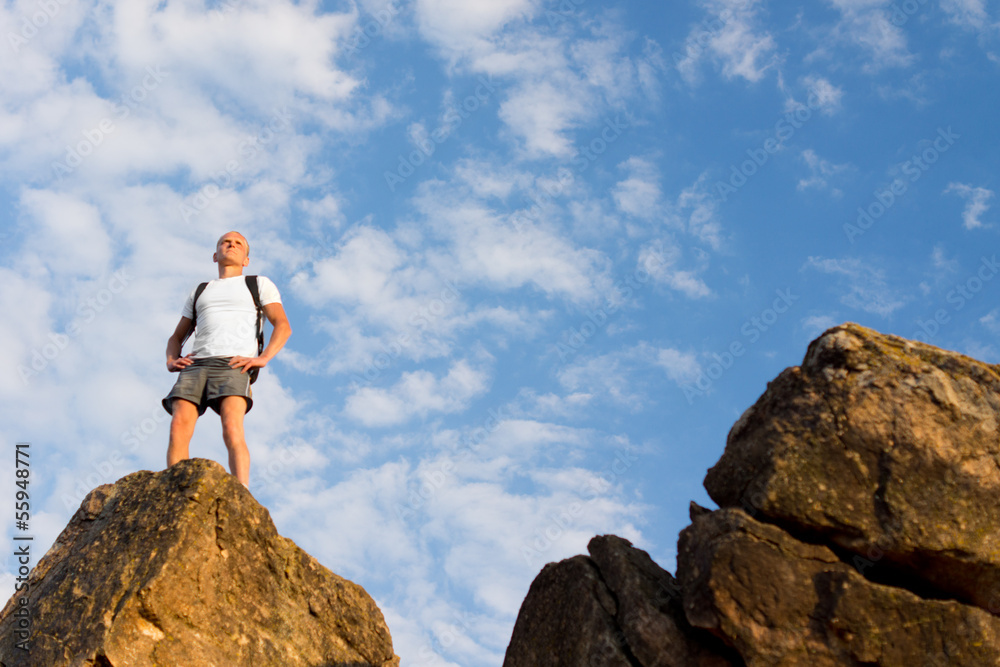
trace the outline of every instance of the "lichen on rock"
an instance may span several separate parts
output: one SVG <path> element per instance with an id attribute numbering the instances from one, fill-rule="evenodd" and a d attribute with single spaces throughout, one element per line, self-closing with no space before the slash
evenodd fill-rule
<path id="1" fill-rule="evenodd" d="M 267 511 L 219 463 L 191 458 L 158 473 L 140 471 L 93 490 L 29 577 L 32 631 L 27 652 L 14 648 L 13 641 L 0 645 L 0 663 L 7 667 L 149 666 L 154 667 L 317 667 L 352 666 L 393 667 L 399 665 L 383 615 L 363 588 L 334 574 L 286 538 L 279 536 Z M 12 614 L 16 604 L 13 597 L 0 615 L 0 636 L 9 637 L 16 620 Z"/>
<path id="2" fill-rule="evenodd" d="M 680 533 L 676 579 L 622 539 L 607 535 L 590 541 L 589 555 L 545 566 L 523 603 L 508 650 L 506 667 L 625 664 L 631 667 L 705 667 L 709 665 L 844 667 L 977 667 L 1000 664 L 1000 375 L 997 368 L 954 352 L 847 324 L 831 329 L 810 344 L 801 365 L 784 370 L 731 428 L 721 460 L 708 471 L 704 485 L 720 510 L 691 506 L 691 525 Z M 608 661 L 601 651 L 614 636 L 622 650 Z"/>

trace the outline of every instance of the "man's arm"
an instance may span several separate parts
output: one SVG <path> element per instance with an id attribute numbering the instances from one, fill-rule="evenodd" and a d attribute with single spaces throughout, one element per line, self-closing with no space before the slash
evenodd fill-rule
<path id="1" fill-rule="evenodd" d="M 194 362 L 189 355 L 182 357 L 179 356 L 181 352 L 183 344 L 192 327 L 192 319 L 182 316 L 174 332 L 168 340 L 166 351 L 166 361 L 168 372 L 177 372 L 190 365 Z"/>
<path id="2" fill-rule="evenodd" d="M 263 368 L 283 347 L 292 333 L 291 327 L 281 303 L 275 302 L 263 306 L 264 315 L 272 325 L 273 330 L 267 345 L 259 357 L 233 357 L 229 365 L 234 368 L 241 368 L 244 373 L 255 367 Z"/>

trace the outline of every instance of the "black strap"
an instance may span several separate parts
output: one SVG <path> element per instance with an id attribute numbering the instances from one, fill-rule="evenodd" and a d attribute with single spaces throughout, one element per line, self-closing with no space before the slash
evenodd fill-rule
<path id="1" fill-rule="evenodd" d="M 257 354 L 259 357 L 264 348 L 263 331 L 263 310 L 260 299 L 258 283 L 256 275 L 246 275 L 245 281 L 253 299 L 256 310 L 256 334 L 258 346 Z M 256 367 L 249 370 L 250 382 L 252 385 L 256 380 L 260 370 Z"/>
<path id="2" fill-rule="evenodd" d="M 257 355 L 260 356 L 264 348 L 263 320 L 264 315 L 259 293 L 257 275 L 245 275 L 245 282 L 251 294 L 256 310 L 256 337 L 258 346 Z M 192 306 L 192 321 L 190 329 L 182 342 L 182 346 L 195 330 L 197 319 L 197 303 L 198 299 L 209 283 L 204 282 L 199 284 L 195 291 Z M 255 382 L 259 373 L 260 368 L 254 368 L 249 371 L 251 384 Z"/>
<path id="3" fill-rule="evenodd" d="M 195 290 L 192 307 L 192 318 L 191 325 L 181 345 L 183 349 L 184 344 L 195 331 L 197 319 L 197 303 L 198 299 L 208 285 L 208 282 L 201 282 Z"/>
<path id="4" fill-rule="evenodd" d="M 252 296 L 257 313 L 256 330 L 256 334 L 258 345 L 258 356 L 261 354 L 264 348 L 263 323 L 264 315 L 259 293 L 258 280 L 256 275 L 246 275 L 245 281 Z"/>

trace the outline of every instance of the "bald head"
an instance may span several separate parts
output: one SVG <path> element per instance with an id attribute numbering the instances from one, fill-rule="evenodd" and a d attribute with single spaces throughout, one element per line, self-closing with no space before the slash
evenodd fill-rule
<path id="1" fill-rule="evenodd" d="M 220 237 L 217 242 L 217 249 L 223 240 L 231 236 L 235 236 L 241 239 L 246 249 L 247 257 L 249 254 L 249 244 L 247 240 L 243 235 L 238 232 L 234 231 L 230 231 Z"/>

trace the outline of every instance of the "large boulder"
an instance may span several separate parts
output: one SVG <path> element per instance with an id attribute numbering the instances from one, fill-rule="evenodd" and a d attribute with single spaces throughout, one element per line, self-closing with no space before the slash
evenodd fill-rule
<path id="1" fill-rule="evenodd" d="M 607 536 L 591 540 L 589 555 L 546 566 L 525 599 L 508 652 L 508 667 L 552 665 L 692 666 L 729 664 L 756 667 L 974 667 L 1000 664 L 1000 373 L 996 367 L 944 350 L 848 324 L 830 329 L 809 346 L 802 365 L 783 371 L 731 429 L 722 458 L 707 474 L 704 486 L 721 508 L 714 511 L 691 504 L 691 525 L 680 533 L 677 580 L 621 539 Z"/>
<path id="2" fill-rule="evenodd" d="M 192 458 L 159 473 L 137 472 L 91 491 L 49 552 L 38 562 L 29 579 L 31 621 L 27 652 L 17 648 L 10 640 L 17 624 L 18 593 L 0 614 L 0 663 L 5 667 L 35 666 L 166 667 L 273 667 L 398 666 L 384 618 L 371 597 L 359 586 L 332 573 L 289 540 L 278 535 L 268 513 L 239 482 L 215 462 Z"/>
<path id="3" fill-rule="evenodd" d="M 954 598 L 1000 614 L 1000 375 L 996 367 L 930 345 L 878 333 L 851 323 L 829 330 L 810 345 L 801 366 L 784 370 L 731 429 L 722 459 L 706 474 L 705 487 L 719 507 L 739 507 L 808 540 L 826 542 L 870 578 L 905 587 L 931 597 Z"/>
<path id="4" fill-rule="evenodd" d="M 949 600 L 924 599 L 904 589 L 870 582 L 827 547 L 799 541 L 777 526 L 756 521 L 739 509 L 726 509 L 697 515 L 679 539 L 678 572 L 687 619 L 695 626 L 712 632 L 737 649 L 748 665 L 767 667 L 802 665 L 824 667 L 866 665 L 944 667 L 980 667 L 1000 664 L 1000 619 L 979 608 Z"/>
<path id="5" fill-rule="evenodd" d="M 546 565 L 532 584 L 519 612 L 503 667 L 728 667 L 742 664 L 734 653 L 707 632 L 692 628 L 685 618 L 678 596 L 679 588 L 673 577 L 654 562 L 645 551 L 634 548 L 627 540 L 614 536 L 597 536 L 587 546 L 591 557 L 579 556 Z"/>

